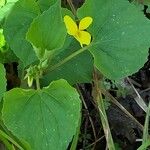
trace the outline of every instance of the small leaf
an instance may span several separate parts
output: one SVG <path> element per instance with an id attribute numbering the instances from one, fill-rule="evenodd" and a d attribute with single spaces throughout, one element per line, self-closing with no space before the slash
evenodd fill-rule
<path id="1" fill-rule="evenodd" d="M 10 47 L 16 55 L 24 64 L 24 68 L 25 67 L 35 61 L 37 58 L 30 43 L 25 39 L 27 30 L 29 26 L 33 20 L 39 13 L 39 8 L 37 4 L 34 0 L 18 0 L 20 1 L 16 2 L 11 12 L 8 16 L 4 27 L 4 33 L 6 40 L 10 46 Z"/>
<path id="2" fill-rule="evenodd" d="M 61 5 L 59 0 L 58 0 L 56 4 L 52 6 L 46 11 L 35 19 L 31 25 L 29 29 L 27 34 L 27 38 L 37 49 L 42 51 L 41 53 L 46 50 L 56 50 L 62 47 L 64 43 L 67 32 L 62 18 L 61 11 Z M 40 57 L 39 55 L 38 57 Z"/>
<path id="3" fill-rule="evenodd" d="M 58 150 L 66 150 L 72 138 L 76 131 L 79 122 L 80 116 L 80 109 L 81 109 L 79 96 L 76 90 L 72 87 L 64 80 L 57 80 L 59 81 L 52 82 L 49 87 L 37 91 L 35 90 L 25 90 L 17 88 L 10 91 L 5 94 L 4 99 L 4 104 L 2 112 L 2 116 L 5 124 L 8 129 L 17 137 L 24 140 L 30 144 L 32 150 L 51 150 L 49 149 Z"/>
<path id="4" fill-rule="evenodd" d="M 5 69 L 3 65 L 1 63 L 0 66 L 0 102 L 2 98 L 4 93 L 6 90 L 6 76 L 5 78 L 6 74 Z"/>
<path id="5" fill-rule="evenodd" d="M 143 12 L 138 9 L 135 5 L 131 4 L 127 1 L 121 0 L 105 0 L 107 1 L 99 0 L 87 0 L 84 4 L 78 11 L 78 15 L 81 20 L 84 17 L 89 16 L 93 18 L 93 23 L 87 30 L 92 34 L 93 38 L 92 44 L 90 50 L 94 57 L 94 61 L 95 65 L 102 74 L 111 79 L 118 79 L 130 75 L 135 72 L 143 66 L 147 59 L 148 53 L 148 49 L 150 45 L 150 21 L 144 16 Z"/>

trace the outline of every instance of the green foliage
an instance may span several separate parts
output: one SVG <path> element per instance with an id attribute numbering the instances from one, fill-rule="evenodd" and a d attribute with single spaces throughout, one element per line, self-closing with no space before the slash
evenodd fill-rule
<path id="1" fill-rule="evenodd" d="M 26 41 L 26 33 L 28 29 L 30 24 L 35 17 L 39 14 L 39 8 L 37 4 L 36 4 L 34 0 L 19 0 L 15 5 L 6 20 L 4 28 L 4 34 L 8 43 L 13 51 L 19 59 L 23 62 L 24 66 L 25 67 L 33 62 L 37 59 L 34 52 L 32 47 L 30 43 Z"/>
<path id="2" fill-rule="evenodd" d="M 0 102 L 2 98 L 4 93 L 6 90 L 6 78 L 5 77 L 6 75 L 4 67 L 1 63 L 0 66 L 0 80 L 1 78 L 0 83 Z"/>
<path id="3" fill-rule="evenodd" d="M 78 11 L 79 18 L 82 18 L 86 16 L 90 16 L 93 18 L 93 22 L 92 26 L 90 26 L 89 30 L 93 37 L 92 45 L 89 49 L 92 54 L 93 54 L 96 67 L 107 77 L 111 79 L 117 79 L 122 78 L 131 74 L 137 71 L 141 67 L 142 67 L 147 59 L 148 50 L 150 43 L 149 37 L 150 35 L 149 29 L 150 25 L 150 21 L 144 17 L 143 13 L 139 11 L 135 5 L 133 5 L 126 1 L 116 0 L 115 2 L 112 0 L 101 1 L 93 0 L 88 0 Z"/>
<path id="4" fill-rule="evenodd" d="M 27 39 L 36 47 L 35 50 L 38 49 L 38 56 L 39 58 L 43 57 L 40 55 L 44 55 L 45 51 L 46 50 L 50 51 L 51 50 L 56 50 L 62 47 L 64 43 L 67 32 L 61 15 L 61 5 L 59 0 L 56 4 L 51 7 L 41 15 L 36 18 L 32 23 L 28 31 L 27 35 Z"/>
<path id="5" fill-rule="evenodd" d="M 0 0 L 0 3 L 2 1 L 2 3 L 0 5 L 1 5 L 0 8 L 0 21 L 7 16 L 7 15 L 11 10 L 14 5 L 18 0 L 9 0 L 5 1 L 7 0 Z M 4 7 L 1 7 L 2 6 Z"/>
<path id="6" fill-rule="evenodd" d="M 6 50 L 5 52 L 5 49 L 3 53 L 3 51 L 0 51 L 0 63 L 6 63 L 17 62 L 18 60 L 18 59 L 15 55 L 11 50 Z"/>
<path id="7" fill-rule="evenodd" d="M 148 148 L 150 145 L 150 140 L 148 139 L 145 143 L 140 146 L 137 150 L 148 150 Z"/>
<path id="8" fill-rule="evenodd" d="M 3 34 L 3 30 L 1 28 L 0 31 L 0 50 L 4 45 L 5 47 L 5 42 L 6 42 Z"/>
<path id="9" fill-rule="evenodd" d="M 5 4 L 5 0 L 0 0 L 0 7 L 3 7 Z"/>
<path id="10" fill-rule="evenodd" d="M 38 3 L 42 12 L 48 9 L 49 9 L 49 7 L 53 5 L 57 0 L 38 0 Z"/>
<path id="11" fill-rule="evenodd" d="M 92 78 L 93 66 L 93 59 L 91 54 L 87 51 L 83 52 L 85 53 L 82 53 L 71 60 L 58 67 L 54 67 L 53 69 L 48 70 L 44 76 L 43 75 L 42 81 L 43 85 L 47 85 L 50 82 L 54 80 L 62 78 L 67 80 L 71 85 L 78 83 L 86 83 L 91 82 Z M 52 59 L 51 62 L 50 66 L 54 66 L 59 62 L 62 60 L 63 60 L 72 53 L 80 49 L 80 47 L 74 39 L 68 37 L 67 36 L 66 41 L 62 49 L 58 51 L 61 51 L 61 53 Z"/>
<path id="12" fill-rule="evenodd" d="M 19 74 L 21 83 L 19 87 L 6 92 L 6 74 L 3 64 L 0 64 L 0 99 L 3 99 L 2 119 L 6 127 L 13 135 L 28 146 L 27 150 L 66 150 L 73 137 L 75 135 L 72 146 L 76 147 L 79 129 L 81 115 L 80 113 L 81 109 L 79 96 L 77 92 L 72 86 L 79 83 L 89 83 L 93 82 L 93 71 L 96 67 L 100 73 L 107 78 L 117 80 L 132 74 L 142 67 L 146 61 L 148 56 L 148 49 L 150 46 L 150 22 L 139 8 L 127 1 L 119 0 L 86 0 L 84 4 L 77 11 L 77 16 L 73 16 L 73 12 L 61 7 L 61 0 L 8 0 L 5 2 L 0 0 L 0 20 L 1 24 L 0 28 L 4 29 L 4 34 L 0 32 L 0 48 L 4 48 L 4 51 L 0 51 L 0 63 L 8 63 L 14 61 L 18 63 L 19 69 L 14 73 Z M 89 45 L 81 47 L 77 40 L 79 38 L 86 39 L 80 35 L 83 31 L 72 36 L 68 34 L 63 18 L 66 14 L 75 19 L 77 25 L 82 20 L 85 25 L 87 30 L 86 34 L 90 33 L 92 37 L 92 41 Z M 102 95 L 94 95 L 97 102 L 97 106 L 99 110 L 102 123 L 104 129 L 104 133 L 107 133 L 106 139 L 108 144 L 108 147 L 114 149 L 114 145 L 109 126 L 106 113 Z M 92 23 L 87 29 L 87 24 L 82 19 L 87 16 L 93 19 Z M 15 146 L 16 144 L 13 140 L 3 137 Z M 27 88 L 27 82 L 23 79 L 27 79 L 31 89 Z M 71 29 L 76 28 L 70 23 Z M 93 93 L 97 92 L 96 87 Z M 94 85 L 99 84 L 94 82 Z M 27 89 L 20 88 L 26 87 Z"/>
<path id="13" fill-rule="evenodd" d="M 51 82 L 50 86 L 38 91 L 32 90 L 14 89 L 6 93 L 4 97 L 3 118 L 5 124 L 11 132 L 19 138 L 23 139 L 30 143 L 32 150 L 46 150 L 50 149 L 55 150 L 65 150 L 76 131 L 80 117 L 80 101 L 79 96 L 75 89 L 70 86 L 66 81 L 62 80 L 57 80 L 59 81 Z"/>

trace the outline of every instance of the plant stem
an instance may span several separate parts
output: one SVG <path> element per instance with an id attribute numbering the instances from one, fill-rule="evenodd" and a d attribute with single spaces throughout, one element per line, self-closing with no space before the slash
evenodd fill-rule
<path id="1" fill-rule="evenodd" d="M 130 78 L 127 77 L 127 80 L 136 94 L 137 95 L 134 99 L 139 106 L 139 108 L 140 106 L 142 110 L 146 112 L 147 112 L 148 107 L 147 106 L 143 99 L 140 95 L 139 93 L 134 86 L 131 81 Z"/>
<path id="2" fill-rule="evenodd" d="M 94 145 L 96 145 L 97 142 L 100 142 L 104 137 L 105 139 L 105 135 L 104 135 L 98 139 L 94 142 L 86 147 L 84 148 L 87 149 L 88 149 Z"/>
<path id="3" fill-rule="evenodd" d="M 7 149 L 8 150 L 12 150 L 12 145 L 6 140 L 8 139 L 6 139 L 2 136 L 0 134 L 0 139 L 6 147 Z"/>
<path id="4" fill-rule="evenodd" d="M 86 110 L 87 114 L 89 118 L 89 122 L 90 121 L 93 132 L 93 134 L 96 142 L 97 139 L 96 134 L 96 133 L 93 121 L 90 115 L 90 113 L 88 109 L 87 105 L 85 101 L 81 91 L 80 92 L 80 88 L 78 84 L 77 83 L 76 88 L 77 90 L 83 103 L 84 107 Z M 94 146 L 95 148 L 95 145 Z"/>
<path id="5" fill-rule="evenodd" d="M 106 142 L 107 140 L 107 145 L 109 149 L 110 150 L 115 150 L 115 148 L 113 140 L 110 129 L 106 113 L 104 104 L 100 88 L 99 87 L 99 83 L 98 76 L 96 70 L 94 72 L 94 87 L 93 96 L 97 105 L 99 112 L 103 128 L 105 134 Z"/>
<path id="6" fill-rule="evenodd" d="M 64 64 L 69 61 L 73 58 L 75 57 L 89 48 L 91 45 L 87 46 L 86 46 L 73 53 L 61 61 L 54 65 L 55 66 L 49 67 L 51 68 L 46 71 L 50 71 L 49 72 L 54 70 Z"/>
<path id="7" fill-rule="evenodd" d="M 72 0 L 67 0 L 68 3 L 74 16 L 77 17 L 76 12 L 76 10 L 72 2 Z"/>
<path id="8" fill-rule="evenodd" d="M 77 129 L 76 128 L 76 133 L 73 138 L 73 139 L 70 150 L 76 150 L 77 148 L 78 141 L 80 132 L 81 122 L 81 117 L 82 117 L 80 113 L 80 117 Z"/>
<path id="9" fill-rule="evenodd" d="M 5 133 L 1 130 L 0 131 L 0 136 L 6 139 L 16 146 L 19 150 L 24 150 L 21 146 L 10 137 Z"/>

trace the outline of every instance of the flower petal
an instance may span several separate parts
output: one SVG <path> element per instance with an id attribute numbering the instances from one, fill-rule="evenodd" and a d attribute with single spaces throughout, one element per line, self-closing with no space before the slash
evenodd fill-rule
<path id="1" fill-rule="evenodd" d="M 67 30 L 68 34 L 72 35 L 76 35 L 76 34 L 78 30 L 78 28 L 75 22 L 70 16 L 66 15 L 64 18 L 64 20 Z"/>
<path id="2" fill-rule="evenodd" d="M 91 37 L 90 33 L 89 33 L 86 31 L 81 31 L 77 34 L 79 35 L 73 36 L 80 42 L 81 46 L 81 48 L 83 44 L 88 45 L 89 45 L 91 41 Z"/>
<path id="3" fill-rule="evenodd" d="M 92 22 L 94 20 L 90 17 L 86 17 L 82 19 L 79 24 L 79 30 L 83 30 L 87 29 Z"/>
<path id="4" fill-rule="evenodd" d="M 33 77 L 29 76 L 28 77 L 28 86 L 31 87 L 33 83 Z"/>

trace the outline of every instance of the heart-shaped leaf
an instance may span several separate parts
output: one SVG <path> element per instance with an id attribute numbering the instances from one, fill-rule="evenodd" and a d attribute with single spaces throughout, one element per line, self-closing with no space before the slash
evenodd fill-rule
<path id="1" fill-rule="evenodd" d="M 89 16 L 93 18 L 93 24 L 89 27 L 89 31 L 93 37 L 91 48 L 89 48 L 90 52 L 93 54 L 94 58 L 95 66 L 100 70 L 102 74 L 111 79 L 118 79 L 130 75 L 135 72 L 141 67 L 143 66 L 147 59 L 148 53 L 148 49 L 150 45 L 150 21 L 144 16 L 143 12 L 138 9 L 135 5 L 131 4 L 127 1 L 121 0 L 86 0 L 85 4 L 78 10 L 78 15 L 81 20 L 84 17 Z"/>
<path id="2" fill-rule="evenodd" d="M 2 112 L 2 117 L 6 126 L 15 136 L 28 142 L 31 146 L 32 150 L 66 150 L 68 145 L 76 131 L 80 117 L 80 109 L 81 109 L 79 96 L 76 90 L 72 87 L 64 80 L 57 80 L 59 81 L 52 82 L 49 87 L 45 88 L 41 90 L 25 90 L 17 88 L 10 91 L 5 94 L 4 99 L 4 104 Z"/>

